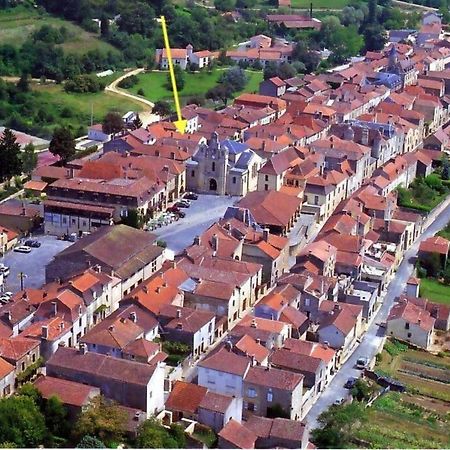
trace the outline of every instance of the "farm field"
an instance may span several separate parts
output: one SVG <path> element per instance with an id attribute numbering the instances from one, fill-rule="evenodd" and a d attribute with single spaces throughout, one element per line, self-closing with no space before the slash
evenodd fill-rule
<path id="1" fill-rule="evenodd" d="M 446 304 L 450 304 L 450 286 L 444 284 L 437 280 L 433 278 L 421 278 L 420 293 L 421 297 L 423 297 L 435 302 L 440 303 Z"/>
<path id="2" fill-rule="evenodd" d="M 98 49 L 102 51 L 110 51 L 117 52 L 117 50 L 106 42 L 101 41 L 95 33 L 91 33 L 72 23 L 45 13 L 40 14 L 37 10 L 23 6 L 19 6 L 15 8 L 4 10 L 0 10 L 0 44 L 9 44 L 15 46 L 21 46 L 31 34 L 44 25 L 50 25 L 58 28 L 64 26 L 68 32 L 68 40 L 60 45 L 67 53 L 82 54 L 91 50 Z"/>
<path id="3" fill-rule="evenodd" d="M 355 430 L 355 443 L 362 447 L 373 448 L 448 448 L 450 444 L 450 354 L 438 356 L 422 351 L 414 350 L 396 340 L 387 340 L 382 353 L 378 356 L 375 371 L 380 374 L 384 374 L 402 382 L 406 387 L 406 392 L 402 393 L 394 392 L 388 392 L 377 399 L 371 407 L 367 409 L 368 413 L 367 421 Z"/>
<path id="4" fill-rule="evenodd" d="M 433 399 L 448 402 L 448 407 L 450 411 L 450 356 L 448 353 L 441 357 L 422 351 L 410 349 L 406 345 L 394 340 L 387 342 L 379 360 L 375 368 L 376 371 L 384 373 L 404 383 L 410 393 L 418 394 Z"/>
<path id="5" fill-rule="evenodd" d="M 128 90 L 136 95 L 142 89 L 145 94 L 145 98 L 154 102 L 160 100 L 172 100 L 173 96 L 172 92 L 167 89 L 167 71 L 154 71 L 147 73 L 138 75 L 138 83 Z M 185 84 L 184 89 L 179 92 L 181 98 L 186 98 L 197 95 L 204 95 L 210 89 L 216 86 L 224 69 L 214 69 L 212 72 L 202 71 L 198 73 L 191 73 L 187 72 L 184 74 Z M 244 90 L 235 94 L 238 95 L 244 92 L 257 92 L 263 77 L 262 71 L 255 71 L 247 70 L 248 82 Z"/>
<path id="6" fill-rule="evenodd" d="M 392 392 L 379 398 L 368 411 L 368 420 L 355 432 L 355 437 L 361 440 L 371 448 L 447 448 L 450 444 L 450 434 L 448 430 L 448 416 L 443 412 L 439 412 L 433 409 L 429 409 L 412 401 L 409 395 Z"/>

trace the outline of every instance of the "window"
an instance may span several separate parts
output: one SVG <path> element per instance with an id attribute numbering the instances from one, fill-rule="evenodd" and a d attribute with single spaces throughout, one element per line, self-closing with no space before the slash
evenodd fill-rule
<path id="1" fill-rule="evenodd" d="M 247 392 L 247 396 L 251 398 L 255 398 L 257 395 L 256 390 L 253 388 L 248 388 Z"/>
<path id="2" fill-rule="evenodd" d="M 269 176 L 267 175 L 265 175 L 265 181 L 269 181 Z"/>
<path id="3" fill-rule="evenodd" d="M 152 391 L 150 391 L 149 394 L 149 398 L 152 398 Z"/>
<path id="4" fill-rule="evenodd" d="M 32 362 L 34 363 L 36 360 L 36 355 L 34 352 L 32 355 Z"/>
<path id="5" fill-rule="evenodd" d="M 236 177 L 233 177 L 232 180 L 233 184 L 236 184 Z"/>
<path id="6" fill-rule="evenodd" d="M 214 173 L 215 169 L 215 162 L 212 162 L 212 170 Z"/>
<path id="7" fill-rule="evenodd" d="M 409 322 L 406 322 L 405 325 L 405 329 L 410 329 L 410 326 Z"/>
<path id="8" fill-rule="evenodd" d="M 24 371 L 25 369 L 25 362 L 22 362 L 21 365 L 21 370 Z"/>
<path id="9" fill-rule="evenodd" d="M 310 299 L 309 298 L 305 298 L 305 306 L 310 306 Z"/>
<path id="10" fill-rule="evenodd" d="M 412 334 L 410 333 L 408 333 L 407 336 L 409 338 L 411 338 Z"/>
<path id="11" fill-rule="evenodd" d="M 11 387 L 12 386 L 8 385 L 4 387 L 3 392 L 3 396 L 9 395 L 11 392 Z"/>
<path id="12" fill-rule="evenodd" d="M 267 400 L 268 402 L 272 402 L 273 400 L 273 392 L 271 388 L 269 388 L 267 395 Z"/>
<path id="13" fill-rule="evenodd" d="M 319 204 L 319 198 L 316 194 L 316 196 L 314 196 L 314 204 L 317 205 Z"/>
<path id="14" fill-rule="evenodd" d="M 80 317 L 79 321 L 79 325 L 81 328 L 82 324 L 82 317 Z"/>
<path id="15" fill-rule="evenodd" d="M 268 191 L 268 184 L 265 184 L 265 191 Z"/>
<path id="16" fill-rule="evenodd" d="M 256 411 L 256 405 L 253 403 L 249 402 L 247 407 L 248 411 L 254 411 L 252 412 Z"/>
<path id="17" fill-rule="evenodd" d="M 191 176 L 194 177 L 195 175 L 195 170 L 192 170 L 191 172 Z"/>

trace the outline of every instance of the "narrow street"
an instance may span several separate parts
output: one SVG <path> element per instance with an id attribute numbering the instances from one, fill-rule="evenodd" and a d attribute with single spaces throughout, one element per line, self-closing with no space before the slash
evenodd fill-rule
<path id="1" fill-rule="evenodd" d="M 337 399 L 345 397 L 349 391 L 343 387 L 349 377 L 359 377 L 361 371 L 355 369 L 356 360 L 361 357 L 366 357 L 373 358 L 376 354 L 384 335 L 384 328 L 380 327 L 379 324 L 386 321 L 390 310 L 395 300 L 404 290 L 407 281 L 411 275 L 413 270 L 413 264 L 410 262 L 417 254 L 420 242 L 426 239 L 442 229 L 450 220 L 450 199 L 447 199 L 444 209 L 440 208 L 429 216 L 426 224 L 427 228 L 414 244 L 406 251 L 402 262 L 399 267 L 394 279 L 391 281 L 382 305 L 363 338 L 361 342 L 355 349 L 353 353 L 340 369 L 331 382 L 310 410 L 305 419 L 310 429 L 315 429 L 318 425 L 317 419 L 321 413 L 328 409 Z"/>

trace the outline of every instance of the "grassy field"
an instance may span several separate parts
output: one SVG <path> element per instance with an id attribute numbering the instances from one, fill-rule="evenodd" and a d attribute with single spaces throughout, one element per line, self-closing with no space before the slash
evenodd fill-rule
<path id="1" fill-rule="evenodd" d="M 450 223 L 448 223 L 446 227 L 437 233 L 437 235 L 444 237 L 446 239 L 450 240 Z"/>
<path id="2" fill-rule="evenodd" d="M 97 49 L 105 51 L 118 51 L 106 42 L 101 41 L 95 33 L 90 33 L 78 26 L 62 19 L 51 16 L 47 14 L 39 14 L 36 10 L 22 6 L 14 8 L 5 10 L 0 10 L 0 44 L 10 44 L 14 46 L 19 46 L 24 43 L 29 36 L 43 25 L 50 25 L 58 28 L 64 26 L 68 32 L 68 40 L 60 45 L 66 52 L 80 54 L 85 53 L 90 50 Z"/>
<path id="3" fill-rule="evenodd" d="M 33 86 L 33 89 L 38 92 L 46 109 L 54 114 L 57 119 L 54 124 L 69 126 L 70 124 L 75 131 L 81 127 L 86 127 L 90 124 L 91 112 L 93 106 L 94 118 L 94 122 L 101 122 L 106 113 L 110 111 L 116 111 L 122 114 L 130 110 L 142 111 L 143 107 L 141 103 L 108 93 L 101 92 L 92 94 L 84 94 L 66 93 L 63 89 L 61 85 L 49 85 L 40 86 Z M 64 117 L 63 111 L 69 109 L 72 113 L 72 117 Z"/>
<path id="4" fill-rule="evenodd" d="M 144 92 L 146 98 L 152 101 L 165 100 L 171 100 L 173 96 L 172 92 L 168 90 L 166 86 L 167 82 L 167 72 L 161 72 L 156 71 L 138 75 L 139 82 L 129 90 L 136 95 L 141 88 Z M 211 88 L 217 84 L 223 70 L 216 69 L 211 72 L 203 71 L 196 73 L 185 73 L 185 84 L 184 88 L 180 93 L 180 97 L 185 98 L 197 95 L 203 95 Z M 246 87 L 243 91 L 247 92 L 257 92 L 259 85 L 263 78 L 262 71 L 251 71 L 246 71 L 249 79 Z M 240 92 L 235 95 L 239 95 Z"/>
<path id="5" fill-rule="evenodd" d="M 421 278 L 420 293 L 421 297 L 423 297 L 435 302 L 440 303 L 446 304 L 450 304 L 450 286 L 444 284 L 435 279 L 431 278 Z"/>
<path id="6" fill-rule="evenodd" d="M 368 421 L 361 426 L 355 434 L 357 438 L 368 443 L 370 448 L 447 448 L 450 444 L 450 435 L 448 429 L 448 417 L 444 414 L 420 406 L 410 401 L 410 397 L 406 395 L 392 392 L 379 398 L 368 411 Z"/>

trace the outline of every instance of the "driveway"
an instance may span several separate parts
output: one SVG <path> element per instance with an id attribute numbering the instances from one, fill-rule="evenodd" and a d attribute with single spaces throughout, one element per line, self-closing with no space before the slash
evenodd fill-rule
<path id="1" fill-rule="evenodd" d="M 413 270 L 413 265 L 409 261 L 417 255 L 418 249 L 420 242 L 426 239 L 442 229 L 450 220 L 450 203 L 440 212 L 438 211 L 428 217 L 428 228 L 418 239 L 405 254 L 402 262 L 399 268 L 390 284 L 382 305 L 361 342 L 350 357 L 343 365 L 323 393 L 310 410 L 305 419 L 311 429 L 318 428 L 318 424 L 317 419 L 319 415 L 330 407 L 336 399 L 344 397 L 348 394 L 348 390 L 343 387 L 344 384 L 349 377 L 358 377 L 362 373 L 354 368 L 357 359 L 366 356 L 372 359 L 376 355 L 384 336 L 384 328 L 380 327 L 378 324 L 386 321 L 390 310 L 396 298 L 404 291 L 407 281 L 411 275 Z"/>
<path id="2" fill-rule="evenodd" d="M 10 251 L 0 260 L 3 264 L 10 267 L 10 273 L 6 280 L 4 291 L 10 291 L 14 293 L 20 290 L 20 280 L 18 276 L 21 271 L 27 276 L 24 280 L 24 286 L 27 288 L 40 288 L 45 282 L 45 267 L 52 259 L 52 257 L 73 243 L 70 242 L 58 240 L 53 236 L 37 236 L 32 238 L 41 242 L 41 247 L 37 248 L 33 248 L 31 252 L 27 254 Z"/>
<path id="3" fill-rule="evenodd" d="M 211 225 L 223 216 L 227 208 L 235 203 L 240 197 L 205 195 L 200 194 L 198 200 L 192 201 L 190 208 L 181 209 L 186 213 L 185 217 L 167 226 L 164 226 L 152 232 L 167 243 L 167 248 L 175 253 L 178 253 L 188 246 L 192 244 L 195 237 L 203 233 Z"/>

